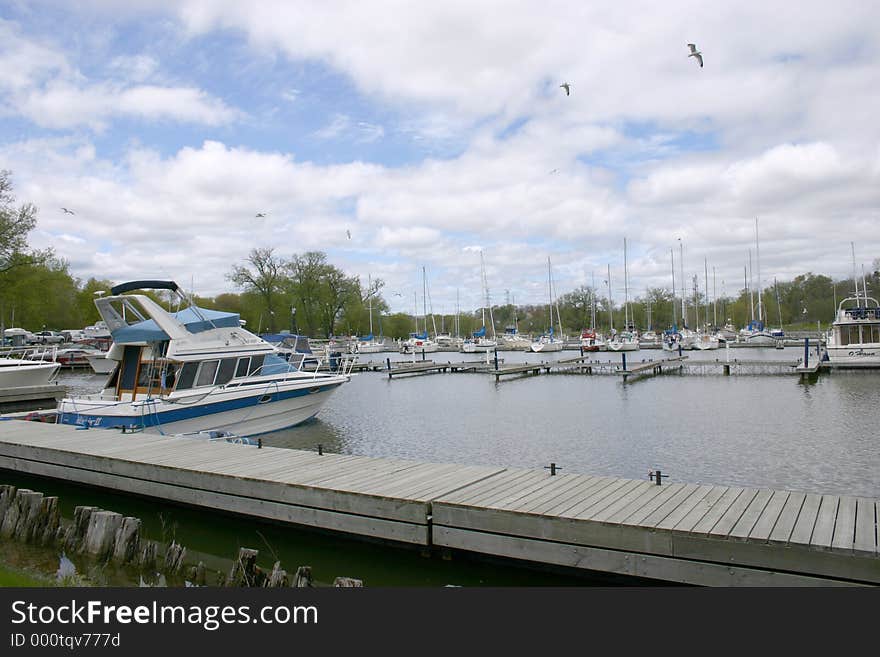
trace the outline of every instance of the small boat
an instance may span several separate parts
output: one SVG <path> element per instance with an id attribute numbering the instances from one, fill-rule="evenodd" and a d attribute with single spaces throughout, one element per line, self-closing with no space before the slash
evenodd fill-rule
<path id="1" fill-rule="evenodd" d="M 720 344 L 717 335 L 706 330 L 696 332 L 691 348 L 694 350 L 713 350 L 718 349 Z"/>
<path id="2" fill-rule="evenodd" d="M 599 351 L 606 345 L 603 337 L 592 328 L 590 329 L 584 329 L 581 334 L 581 348 L 586 352 L 592 352 Z"/>
<path id="3" fill-rule="evenodd" d="M 190 303 L 173 281 L 134 281 L 113 287 L 110 295 L 94 301 L 114 340 L 107 356 L 118 364 L 101 391 L 96 394 L 62 399 L 58 406 L 59 423 L 99 428 L 122 428 L 164 434 L 225 430 L 246 437 L 293 427 L 315 416 L 332 393 L 350 379 L 351 363 L 331 372 L 304 370 L 305 353 L 286 361 L 271 344 L 243 328 L 237 314 L 204 309 Z M 142 289 L 169 290 L 177 294 L 186 307 L 176 313 L 167 312 L 147 295 L 126 293 Z"/>
<path id="4" fill-rule="evenodd" d="M 439 351 L 439 345 L 428 337 L 427 331 L 420 333 L 414 332 L 409 334 L 409 339 L 400 344 L 400 353 L 405 354 L 430 353 Z"/>
<path id="5" fill-rule="evenodd" d="M 0 357 L 0 388 L 17 388 L 21 387 L 45 385 L 53 381 L 57 378 L 61 365 L 48 357 L 44 358 L 16 357 Z"/>

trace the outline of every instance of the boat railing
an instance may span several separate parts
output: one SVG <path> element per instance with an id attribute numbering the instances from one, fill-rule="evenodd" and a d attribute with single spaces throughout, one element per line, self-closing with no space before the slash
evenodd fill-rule
<path id="1" fill-rule="evenodd" d="M 19 350 L 10 350 L 2 354 L 6 357 L 19 360 L 18 366 L 21 367 L 31 363 L 51 363 L 56 361 L 57 349 L 57 344 L 50 347 L 31 347 Z"/>

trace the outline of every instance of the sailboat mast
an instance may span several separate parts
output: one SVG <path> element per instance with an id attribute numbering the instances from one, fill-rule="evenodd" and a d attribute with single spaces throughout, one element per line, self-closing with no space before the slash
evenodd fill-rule
<path id="1" fill-rule="evenodd" d="M 750 316 L 752 323 L 755 319 L 755 309 L 753 293 L 752 274 L 752 262 L 751 249 L 749 249 L 748 254 L 749 254 L 748 267 L 748 274 L 746 286 L 749 295 L 750 311 Z"/>
<path id="2" fill-rule="evenodd" d="M 716 277 L 716 273 L 714 265 L 713 268 L 713 325 L 717 328 L 718 324 L 717 319 L 717 300 Z"/>
<path id="3" fill-rule="evenodd" d="M 708 281 L 708 269 L 707 260 L 708 259 L 704 258 L 704 278 L 706 298 L 705 311 L 704 320 L 708 330 L 708 312 L 709 308 Z"/>
<path id="4" fill-rule="evenodd" d="M 595 293 L 596 293 L 594 272 L 591 272 L 592 287 L 591 288 L 591 328 L 594 332 L 596 328 L 596 314 Z"/>
<path id="5" fill-rule="evenodd" d="M 610 331 L 613 332 L 614 330 L 613 317 L 613 305 L 611 287 L 611 279 L 610 264 L 608 264 L 607 267 L 608 301 L 609 299 L 609 317 Z"/>
<path id="6" fill-rule="evenodd" d="M 627 259 L 626 238 L 624 238 L 624 278 L 625 298 L 625 302 L 624 306 L 625 310 L 625 321 L 624 330 L 630 330 L 630 323 L 628 301 L 628 284 L 627 263 Z"/>
<path id="7" fill-rule="evenodd" d="M 681 315 L 683 326 L 687 327 L 686 293 L 686 283 L 684 275 L 683 254 L 683 243 L 679 237 L 680 249 L 680 258 L 681 280 L 682 287 L 681 304 Z"/>
<path id="8" fill-rule="evenodd" d="M 756 244 L 757 275 L 758 279 L 758 321 L 763 323 L 763 311 L 762 292 L 763 294 L 762 286 L 760 264 L 760 256 L 758 230 L 758 218 L 756 217 L 755 222 Z"/>
<path id="9" fill-rule="evenodd" d="M 856 304 L 858 308 L 860 301 L 859 290 L 857 274 L 856 261 L 854 249 L 854 242 L 851 242 L 852 259 L 853 269 L 853 279 L 855 290 L 856 300 Z"/>
<path id="10" fill-rule="evenodd" d="M 371 280 L 370 275 L 368 275 L 368 304 L 369 312 L 370 334 L 372 340 L 373 329 L 372 314 L 372 303 Z"/>
<path id="11" fill-rule="evenodd" d="M 675 278 L 674 255 L 674 249 L 670 247 L 671 262 L 672 280 L 672 305 L 673 323 L 673 327 L 677 327 L 677 314 L 675 292 Z"/>

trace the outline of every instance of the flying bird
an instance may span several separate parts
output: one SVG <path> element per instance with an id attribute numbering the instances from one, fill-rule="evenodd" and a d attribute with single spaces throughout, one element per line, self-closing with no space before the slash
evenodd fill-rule
<path id="1" fill-rule="evenodd" d="M 562 84 L 559 87 L 564 89 L 568 97 L 570 94 L 570 83 L 566 82 Z"/>
<path id="2" fill-rule="evenodd" d="M 346 232 L 347 236 L 349 240 L 351 239 L 351 235 L 350 230 L 347 229 Z"/>
<path id="3" fill-rule="evenodd" d="M 697 49 L 694 43 L 687 44 L 691 51 L 688 57 L 695 57 L 699 63 L 700 67 L 703 67 L 703 60 L 701 52 L 697 50 Z"/>
<path id="4" fill-rule="evenodd" d="M 71 210 L 68 209 L 64 207 L 60 208 L 62 209 L 64 213 L 74 215 L 75 213 Z"/>
<path id="5" fill-rule="evenodd" d="M 262 218 L 266 216 L 266 214 L 264 213 L 257 213 L 255 216 L 258 218 Z"/>
<path id="6" fill-rule="evenodd" d="M 558 172 L 558 168 L 556 169 L 554 169 L 549 172 L 550 174 L 554 174 Z"/>

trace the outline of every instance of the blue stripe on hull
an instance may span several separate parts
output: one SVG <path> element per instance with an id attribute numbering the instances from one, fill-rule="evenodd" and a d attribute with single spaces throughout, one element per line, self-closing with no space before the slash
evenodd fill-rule
<path id="1" fill-rule="evenodd" d="M 219 413 L 249 408 L 261 405 L 270 405 L 277 402 L 297 397 L 321 393 L 339 386 L 341 382 L 328 385 L 312 385 L 307 388 L 284 392 L 265 393 L 271 395 L 271 401 L 259 403 L 264 394 L 201 405 L 152 411 L 145 410 L 144 414 L 120 415 L 106 415 L 99 412 L 65 412 L 60 414 L 58 423 L 101 428 L 119 428 L 123 427 L 150 428 L 160 427 L 174 423 L 213 415 Z M 309 391 L 318 388 L 314 393 Z"/>

